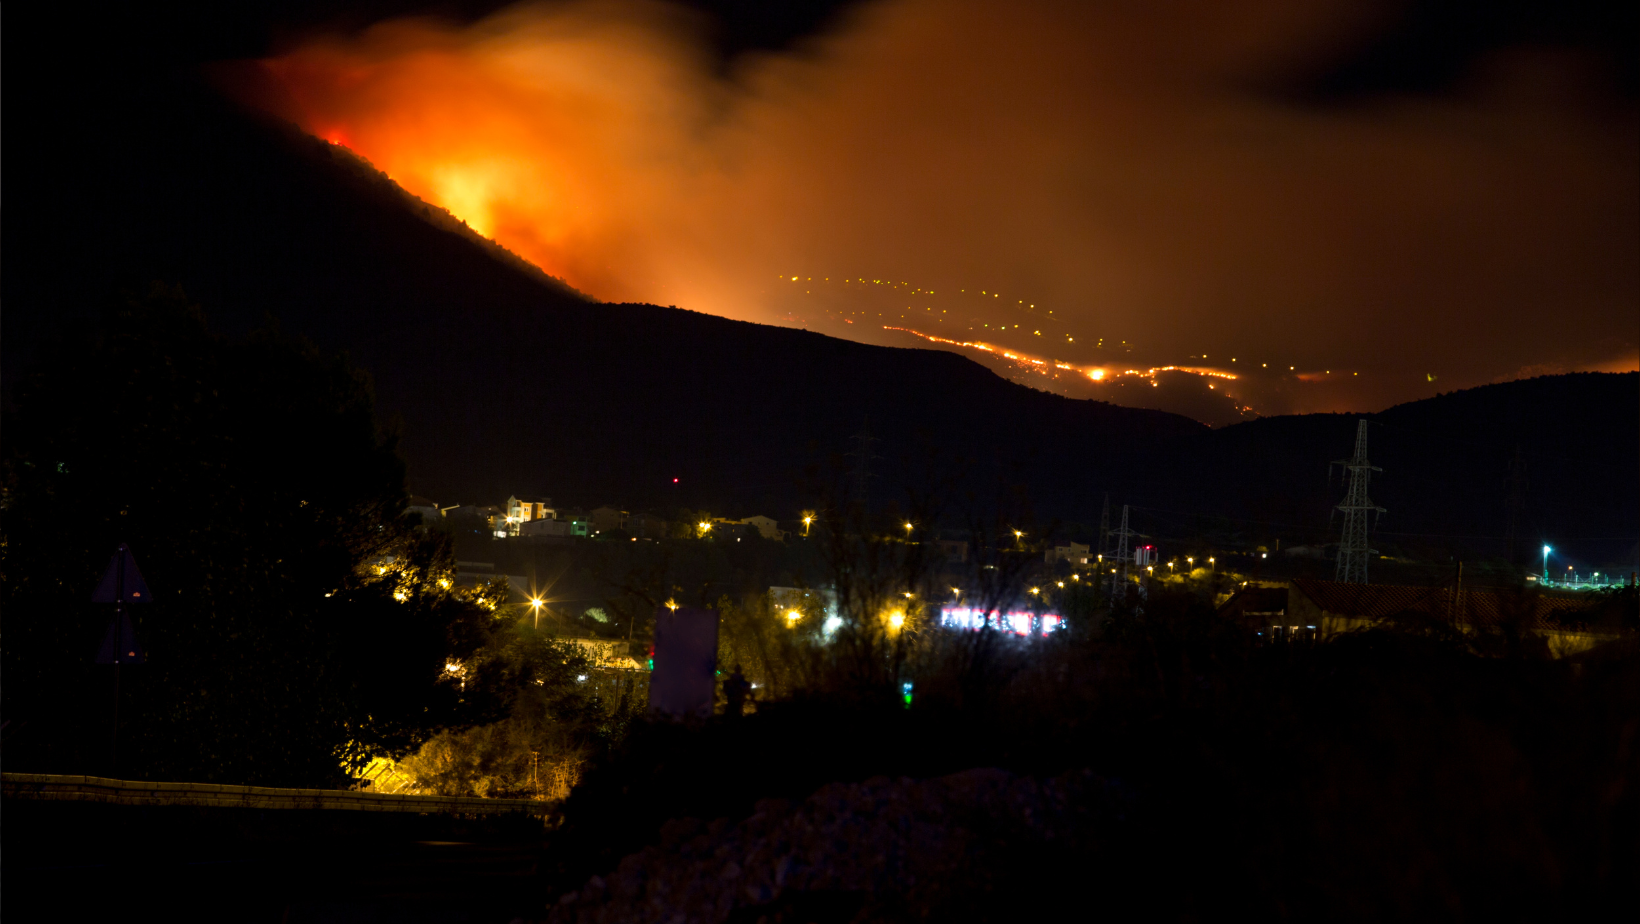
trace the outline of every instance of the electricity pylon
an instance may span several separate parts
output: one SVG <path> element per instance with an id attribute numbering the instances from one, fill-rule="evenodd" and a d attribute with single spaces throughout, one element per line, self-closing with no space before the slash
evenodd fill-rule
<path id="1" fill-rule="evenodd" d="M 1109 534 L 1117 538 L 1117 547 L 1114 553 L 1114 559 L 1120 562 L 1120 569 L 1111 577 L 1111 597 L 1116 599 L 1119 590 L 1125 590 L 1128 580 L 1128 570 L 1131 559 L 1129 544 L 1129 538 L 1137 534 L 1129 528 L 1129 505 L 1123 505 L 1120 527 Z"/>
<path id="2" fill-rule="evenodd" d="M 1367 458 L 1368 420 L 1358 420 L 1358 427 L 1353 457 L 1348 460 L 1337 460 L 1333 463 L 1348 470 L 1348 495 L 1335 509 L 1344 513 L 1344 523 L 1337 560 L 1336 581 L 1352 583 L 1368 583 L 1368 561 L 1377 552 L 1368 545 L 1369 515 L 1376 513 L 1380 515 L 1387 510 L 1373 504 L 1368 493 L 1370 472 L 1383 470 L 1371 465 Z"/>

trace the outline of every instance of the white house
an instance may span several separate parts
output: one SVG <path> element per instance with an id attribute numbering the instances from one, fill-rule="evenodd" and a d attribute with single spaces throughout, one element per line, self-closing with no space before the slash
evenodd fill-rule
<path id="1" fill-rule="evenodd" d="M 738 523 L 754 527 L 763 538 L 780 541 L 784 539 L 786 533 L 779 529 L 777 521 L 766 516 L 758 515 L 737 521 Z"/>

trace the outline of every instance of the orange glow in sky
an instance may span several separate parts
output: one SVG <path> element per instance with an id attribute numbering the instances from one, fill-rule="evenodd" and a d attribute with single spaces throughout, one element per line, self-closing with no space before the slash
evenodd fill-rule
<path id="1" fill-rule="evenodd" d="M 413 194 L 448 210 L 475 230 L 589 294 L 604 300 L 656 299 L 644 238 L 671 218 L 632 220 L 634 202 L 675 203 L 679 188 L 663 189 L 676 178 L 677 98 L 656 88 L 691 82 L 689 68 L 656 31 L 611 19 L 594 35 L 582 19 L 517 16 L 497 20 L 493 28 L 458 32 L 428 20 L 393 21 L 370 29 L 360 40 L 317 40 L 263 64 L 288 95 L 280 107 L 309 132 L 355 151 Z"/>
<path id="2" fill-rule="evenodd" d="M 1542 62 L 1501 60 L 1459 97 L 1382 100 L 1354 108 L 1310 108 L 1259 91 L 1271 61 L 1303 61 L 1305 50 L 1351 41 L 1359 15 L 1343 1 L 1237 5 L 1190 0 L 1158 12 L 1146 4 L 886 0 L 858 6 L 832 30 L 789 52 L 752 54 L 719 68 L 691 12 L 653 0 L 517 5 L 472 24 L 392 19 L 355 33 L 313 37 L 260 64 L 278 91 L 246 94 L 315 135 L 354 150 L 406 189 L 598 300 L 651 302 L 746 320 L 806 327 L 834 317 L 829 333 L 881 342 L 891 315 L 866 314 L 855 292 L 798 285 L 793 272 L 821 266 L 866 279 L 919 280 L 893 311 L 921 311 L 960 346 L 972 332 L 1053 350 L 1087 382 L 1177 368 L 1180 358 L 1269 356 L 1309 377 L 1274 389 L 1251 374 L 1234 387 L 1268 412 L 1365 409 L 1532 372 L 1635 366 L 1640 192 L 1632 133 L 1615 133 L 1596 109 L 1508 96 Z M 952 299 L 964 288 L 1009 292 L 1015 306 Z M 1016 329 L 1035 306 L 1052 307 L 1051 323 Z"/>

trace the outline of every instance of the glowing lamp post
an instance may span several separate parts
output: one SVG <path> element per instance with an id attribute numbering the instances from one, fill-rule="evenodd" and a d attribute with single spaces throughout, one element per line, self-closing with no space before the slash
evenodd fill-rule
<path id="1" fill-rule="evenodd" d="M 1549 578 L 1547 566 L 1548 562 L 1548 558 L 1553 548 L 1548 545 L 1542 546 L 1543 560 L 1543 579 L 1546 584 Z"/>

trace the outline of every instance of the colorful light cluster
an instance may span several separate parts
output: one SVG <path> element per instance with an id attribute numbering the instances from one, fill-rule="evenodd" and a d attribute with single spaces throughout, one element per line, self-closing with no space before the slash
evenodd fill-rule
<path id="1" fill-rule="evenodd" d="M 1027 611 L 989 612 L 980 608 L 956 606 L 949 606 L 941 609 L 940 625 L 951 628 L 977 630 L 988 627 L 1020 636 L 1038 635 L 1044 638 L 1063 627 L 1063 618 L 1056 614 L 1037 614 Z"/>

